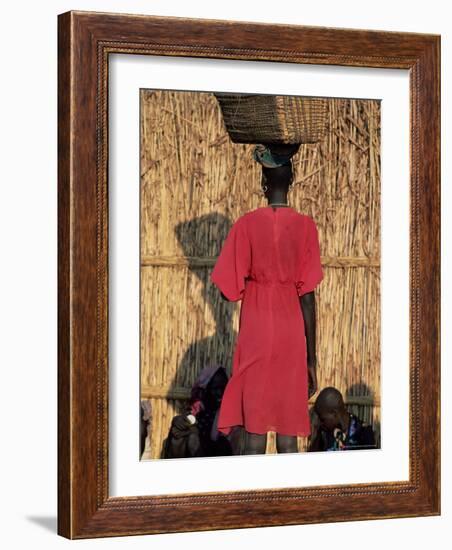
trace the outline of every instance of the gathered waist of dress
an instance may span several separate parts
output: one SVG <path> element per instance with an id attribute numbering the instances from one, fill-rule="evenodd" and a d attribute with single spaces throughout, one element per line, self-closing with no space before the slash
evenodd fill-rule
<path id="1" fill-rule="evenodd" d="M 249 281 L 256 284 L 267 286 L 277 286 L 281 285 L 286 286 L 292 286 L 296 285 L 296 282 L 292 280 L 283 281 L 262 279 L 260 278 L 251 277 L 247 279 Z"/>

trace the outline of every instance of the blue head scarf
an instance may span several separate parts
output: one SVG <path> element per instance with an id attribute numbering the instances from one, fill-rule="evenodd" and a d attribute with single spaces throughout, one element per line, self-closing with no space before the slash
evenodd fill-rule
<path id="1" fill-rule="evenodd" d="M 262 165 L 267 168 L 275 168 L 281 166 L 290 164 L 290 160 L 294 153 L 286 154 L 277 154 L 271 151 L 269 147 L 262 144 L 257 144 L 254 149 L 253 154 L 254 159 Z"/>

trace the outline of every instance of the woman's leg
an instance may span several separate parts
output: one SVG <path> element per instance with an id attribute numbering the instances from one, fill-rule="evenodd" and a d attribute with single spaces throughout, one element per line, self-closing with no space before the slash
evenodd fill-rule
<path id="1" fill-rule="evenodd" d="M 244 454 L 266 454 L 267 438 L 267 433 L 263 434 L 257 434 L 246 431 L 245 440 L 245 449 Z"/>
<path id="2" fill-rule="evenodd" d="M 276 445 L 278 453 L 293 453 L 298 452 L 297 436 L 284 435 L 277 433 L 276 436 Z"/>

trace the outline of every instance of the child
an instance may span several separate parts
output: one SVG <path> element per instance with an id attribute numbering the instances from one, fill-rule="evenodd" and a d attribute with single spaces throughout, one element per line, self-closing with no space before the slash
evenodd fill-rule
<path id="1" fill-rule="evenodd" d="M 277 452 L 297 452 L 297 437 L 310 435 L 308 397 L 314 394 L 317 388 L 315 345 L 315 305 L 314 290 L 323 278 L 316 224 L 309 216 L 299 213 L 287 204 L 287 193 L 293 181 L 291 158 L 298 146 L 276 147 L 256 146 L 253 158 L 262 164 L 263 190 L 269 204 L 242 215 L 232 226 L 211 274 L 211 280 L 228 301 L 241 301 L 239 331 L 233 357 L 232 376 L 226 387 L 219 414 L 218 429 L 227 435 L 236 426 L 243 426 L 246 431 L 246 454 L 265 454 L 268 431 L 276 431 Z"/>
<path id="2" fill-rule="evenodd" d="M 220 365 L 206 366 L 201 372 L 192 388 L 190 400 L 184 413 L 173 418 L 169 434 L 164 443 L 163 454 L 162 458 L 174 458 L 212 456 L 224 456 L 236 454 L 242 454 L 242 441 L 243 431 L 236 429 L 226 436 L 218 431 L 217 426 L 219 409 L 228 377 L 224 368 Z"/>
<path id="3" fill-rule="evenodd" d="M 365 424 L 356 416 L 348 412 L 345 406 L 342 395 L 336 388 L 328 387 L 322 390 L 319 394 L 314 405 L 311 416 L 312 424 L 312 431 L 308 451 L 327 451 L 346 450 L 367 449 L 376 448 L 374 433 L 371 426 Z"/>

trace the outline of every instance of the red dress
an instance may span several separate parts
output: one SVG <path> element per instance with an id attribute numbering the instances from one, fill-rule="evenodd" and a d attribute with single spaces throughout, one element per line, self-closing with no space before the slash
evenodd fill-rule
<path id="1" fill-rule="evenodd" d="M 315 288 L 323 278 L 317 228 L 313 219 L 290 208 L 266 206 L 249 212 L 241 216 L 231 227 L 210 277 L 211 280 L 230 301 L 241 301 L 239 328 L 232 361 L 232 374 L 225 389 L 218 418 L 218 430 L 228 435 L 233 426 L 242 425 L 249 432 L 262 434 L 272 431 L 282 434 L 305 436 L 309 434 L 307 353 L 303 318 L 299 297 Z"/>

